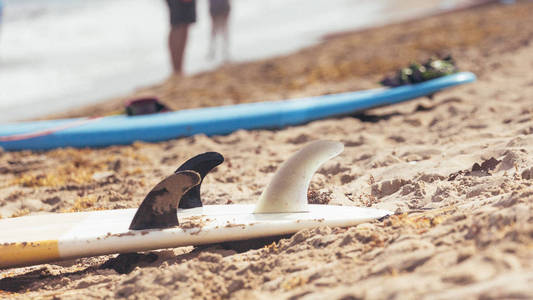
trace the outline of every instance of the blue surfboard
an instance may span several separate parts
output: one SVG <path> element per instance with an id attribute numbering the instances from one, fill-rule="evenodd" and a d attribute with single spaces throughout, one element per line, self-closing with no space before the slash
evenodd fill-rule
<path id="1" fill-rule="evenodd" d="M 442 89 L 475 81 L 476 76 L 468 72 L 461 72 L 421 83 L 392 88 L 382 88 L 299 99 L 241 104 L 235 105 L 184 110 L 173 112 L 131 117 L 125 116 L 111 116 L 92 120 L 84 119 L 66 119 L 47 121 L 22 122 L 0 125 L 0 147 L 6 150 L 43 150 L 64 147 L 100 147 L 112 145 L 130 144 L 136 141 L 157 142 L 196 134 L 217 135 L 227 134 L 240 129 L 256 129 L 281 128 L 287 126 L 301 124 L 315 120 L 330 117 L 350 114 L 368 109 L 400 102 L 431 94 Z M 31 135 L 36 132 L 41 132 L 44 134 Z"/>

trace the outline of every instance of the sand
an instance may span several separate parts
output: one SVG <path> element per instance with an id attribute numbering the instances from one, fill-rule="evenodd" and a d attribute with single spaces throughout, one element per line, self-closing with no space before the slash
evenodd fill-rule
<path id="1" fill-rule="evenodd" d="M 423 99 L 370 111 L 362 115 L 323 120 L 280 130 L 238 131 L 227 136 L 207 137 L 202 135 L 154 144 L 141 143 L 97 149 L 67 149 L 44 152 L 0 152 L 0 214 L 4 217 L 53 212 L 136 207 L 151 187 L 191 156 L 204 151 L 219 151 L 227 160 L 204 180 L 202 194 L 205 204 L 254 203 L 281 162 L 308 142 L 317 139 L 339 140 L 345 144 L 345 151 L 321 167 L 313 179 L 310 189 L 314 200 L 324 203 L 375 207 L 396 211 L 392 217 L 348 228 L 320 228 L 305 230 L 276 241 L 231 249 L 224 245 L 168 249 L 115 259 L 113 255 L 73 260 L 59 263 L 0 271 L 0 297 L 77 299 L 82 298 L 112 298 L 295 299 L 518 299 L 533 298 L 533 75 L 530 71 L 533 66 L 532 24 L 533 2 L 522 2 L 512 6 L 494 5 L 366 31 L 340 35 L 320 45 L 289 56 L 247 64 L 228 66 L 214 72 L 183 79 L 173 78 L 162 85 L 139 91 L 136 95 L 154 93 L 175 107 L 205 106 L 320 94 L 375 86 L 380 76 L 412 59 L 423 59 L 439 52 L 452 52 L 462 69 L 477 72 L 478 82 L 437 94 L 433 100 Z M 67 115 L 108 112 L 118 108 L 119 99 L 97 108 L 85 108 Z M 346 71 L 337 66 L 339 59 L 346 63 Z"/>

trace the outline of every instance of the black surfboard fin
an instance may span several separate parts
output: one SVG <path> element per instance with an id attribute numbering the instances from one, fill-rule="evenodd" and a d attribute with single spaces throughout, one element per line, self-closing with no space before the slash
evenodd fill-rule
<path id="1" fill-rule="evenodd" d="M 160 182 L 148 193 L 138 209 L 130 225 L 129 229 L 133 230 L 137 230 L 174 227 L 179 225 L 177 214 L 177 208 L 184 194 L 194 187 L 201 183 L 201 177 L 197 172 L 188 170 L 177 172 L 166 178 Z"/>
<path id="2" fill-rule="evenodd" d="M 190 159 L 181 165 L 175 172 L 190 170 L 197 172 L 201 178 L 200 183 L 189 190 L 182 198 L 179 204 L 179 208 L 185 209 L 189 208 L 200 207 L 202 206 L 201 196 L 200 193 L 201 185 L 205 176 L 213 169 L 224 161 L 224 157 L 220 153 L 214 152 L 205 152 L 207 153 L 200 154 Z"/>

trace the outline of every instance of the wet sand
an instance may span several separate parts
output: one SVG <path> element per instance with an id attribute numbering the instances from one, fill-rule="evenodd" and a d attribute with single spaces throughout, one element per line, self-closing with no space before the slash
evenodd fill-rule
<path id="1" fill-rule="evenodd" d="M 314 177 L 310 189 L 331 204 L 366 206 L 387 209 L 397 212 L 389 218 L 349 228 L 320 228 L 302 231 L 271 244 L 258 244 L 255 248 L 234 250 L 218 245 L 194 249 L 190 247 L 153 251 L 112 269 L 101 268 L 112 264 L 114 255 L 80 259 L 53 264 L 0 271 L 0 297 L 25 298 L 31 297 L 73 299 L 92 297 L 157 298 L 201 298 L 372 299 L 395 298 L 460 299 L 532 298 L 533 264 L 533 76 L 530 71 L 533 66 L 533 18 L 533 2 L 523 2 L 510 6 L 495 5 L 339 36 L 320 45 L 283 57 L 246 64 L 233 65 L 189 78 L 173 78 L 158 86 L 138 91 L 137 95 L 157 95 L 174 108 L 217 105 L 317 95 L 373 87 L 382 76 L 412 60 L 423 60 L 438 53 L 452 53 L 461 69 L 476 72 L 479 82 L 436 94 L 433 100 L 423 99 L 369 111 L 362 115 L 323 120 L 280 130 L 239 131 L 226 136 L 207 137 L 202 135 L 153 144 L 141 143 L 97 149 L 66 149 L 43 152 L 0 152 L 0 213 L 4 218 L 28 214 L 136 207 L 151 187 L 191 156 L 204 151 L 219 151 L 227 160 L 205 179 L 202 195 L 206 204 L 253 203 L 281 162 L 306 143 L 316 139 L 338 140 L 345 144 L 345 152 L 322 166 Z M 97 108 L 86 108 L 66 115 L 107 113 L 119 108 L 123 99 L 117 99 Z"/>

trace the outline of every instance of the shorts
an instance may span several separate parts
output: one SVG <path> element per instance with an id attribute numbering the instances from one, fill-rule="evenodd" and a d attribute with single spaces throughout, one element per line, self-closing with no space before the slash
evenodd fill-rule
<path id="1" fill-rule="evenodd" d="M 230 12 L 230 5 L 229 0 L 210 0 L 209 5 L 210 14 L 212 17 L 223 16 L 228 16 Z"/>
<path id="2" fill-rule="evenodd" d="M 171 25 L 190 24 L 196 22 L 196 4 L 195 0 L 166 0 L 169 7 L 170 15 L 170 21 Z"/>

